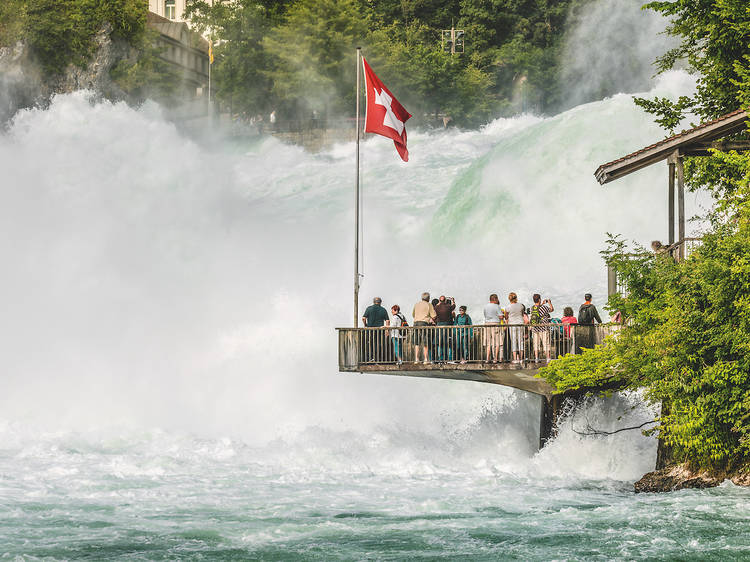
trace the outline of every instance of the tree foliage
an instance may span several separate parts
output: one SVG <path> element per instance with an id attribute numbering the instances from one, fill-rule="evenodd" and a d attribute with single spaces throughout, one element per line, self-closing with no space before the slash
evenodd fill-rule
<path id="1" fill-rule="evenodd" d="M 105 0 L 24 0 L 23 36 L 28 43 L 31 52 L 36 58 L 45 72 L 52 74 L 60 73 L 70 64 L 82 66 L 86 65 L 94 49 L 94 37 L 107 24 L 112 27 L 111 36 L 136 42 L 145 30 L 146 13 L 144 0 L 119 0 L 112 2 Z"/>
<path id="2" fill-rule="evenodd" d="M 608 307 L 621 312 L 627 323 L 607 344 L 561 360 L 543 370 L 543 376 L 560 391 L 577 387 L 618 384 L 627 389 L 644 389 L 647 399 L 664 404 L 656 432 L 673 451 L 673 461 L 686 461 L 697 468 L 736 469 L 750 466 L 750 154 L 712 150 L 708 157 L 685 158 L 686 179 L 690 189 L 708 191 L 716 202 L 705 218 L 707 227 L 700 248 L 682 262 L 676 262 L 666 253 L 653 253 L 642 248 L 628 248 L 619 237 L 611 237 L 604 259 L 617 270 L 627 289 L 627 294 L 611 296 Z M 671 17 L 670 32 L 680 37 L 683 43 L 658 61 L 662 69 L 670 68 L 683 56 L 698 76 L 697 94 L 674 102 L 665 99 L 635 100 L 639 105 L 657 117 L 657 122 L 672 132 L 689 111 L 710 119 L 750 103 L 750 11 L 743 0 L 676 0 L 672 2 L 653 2 L 647 6 Z"/>
<path id="3" fill-rule="evenodd" d="M 666 32 L 681 39 L 680 44 L 657 59 L 657 68 L 661 73 L 685 62 L 698 76 L 697 91 L 690 104 L 676 102 L 672 111 L 682 119 L 688 109 L 694 109 L 703 119 L 713 119 L 738 108 L 744 99 L 737 83 L 743 82 L 742 68 L 750 53 L 750 10 L 745 0 L 673 0 L 650 2 L 643 7 L 659 12 L 671 20 Z"/>
<path id="4" fill-rule="evenodd" d="M 358 45 L 384 81 L 414 115 L 415 122 L 448 114 L 459 126 L 485 123 L 489 116 L 514 107 L 542 110 L 553 96 L 558 52 L 569 7 L 584 0 L 423 0 L 408 2 L 401 0 L 296 0 L 288 2 L 250 2 L 246 0 L 208 4 L 203 0 L 188 0 L 187 14 L 221 43 L 214 68 L 219 100 L 249 114 L 276 109 L 291 118 L 308 117 L 311 112 L 351 115 L 354 104 L 354 50 Z M 441 31 L 452 27 L 465 30 L 465 52 L 452 55 L 443 51 Z M 233 27 L 230 22 L 244 20 L 243 29 Z"/>

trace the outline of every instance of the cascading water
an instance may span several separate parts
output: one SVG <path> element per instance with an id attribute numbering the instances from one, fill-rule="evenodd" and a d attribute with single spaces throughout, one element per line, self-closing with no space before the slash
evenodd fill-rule
<path id="1" fill-rule="evenodd" d="M 599 439 L 579 435 L 588 424 L 606 431 L 652 419 L 654 413 L 635 396 L 592 402 L 564 420 L 556 441 L 537 454 L 538 398 L 478 383 L 337 374 L 334 326 L 350 323 L 353 146 L 343 144 L 316 156 L 271 140 L 189 139 L 164 119 L 154 104 L 138 109 L 93 100 L 82 92 L 56 98 L 48 109 L 21 112 L 0 139 L 0 248 L 3 259 L 3 313 L 0 317 L 4 377 L 0 401 L 0 555 L 58 558 L 260 558 L 402 558 L 438 555 L 493 558 L 633 557 L 701 552 L 747 547 L 741 533 L 720 535 L 683 511 L 708 508 L 729 528 L 742 523 L 735 507 L 748 499 L 731 487 L 664 498 L 634 498 L 631 482 L 654 465 L 655 442 L 634 431 Z M 408 310 L 423 290 L 455 295 L 478 320 L 487 293 L 517 291 L 524 301 L 537 289 L 552 298 L 559 311 L 589 290 L 604 304 L 604 268 L 598 255 L 607 230 L 646 242 L 665 233 L 664 173 L 647 169 L 603 190 L 592 177 L 597 165 L 647 144 L 662 133 L 622 94 L 548 118 L 526 116 L 497 120 L 479 131 L 410 133 L 411 163 L 401 164 L 388 141 L 369 139 L 363 145 L 365 300 L 377 295 Z M 662 78 L 651 93 L 674 97 L 693 88 L 689 76 L 675 72 Z"/>

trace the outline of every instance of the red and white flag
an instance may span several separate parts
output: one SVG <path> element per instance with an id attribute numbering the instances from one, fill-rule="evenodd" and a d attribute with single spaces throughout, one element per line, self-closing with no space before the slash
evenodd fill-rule
<path id="1" fill-rule="evenodd" d="M 393 140 L 397 151 L 404 162 L 408 161 L 407 138 L 405 123 L 411 116 L 395 98 L 372 70 L 364 58 L 362 58 L 365 76 L 365 84 L 367 100 L 366 109 L 365 132 L 378 134 Z"/>

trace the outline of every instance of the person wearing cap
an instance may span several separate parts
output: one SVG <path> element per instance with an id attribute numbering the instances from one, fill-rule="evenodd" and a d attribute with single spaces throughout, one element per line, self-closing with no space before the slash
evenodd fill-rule
<path id="1" fill-rule="evenodd" d="M 365 311 L 362 317 L 363 325 L 369 328 L 378 328 L 390 325 L 390 318 L 386 309 L 381 305 L 382 301 L 380 297 L 375 297 L 372 304 Z M 386 331 L 377 331 L 364 337 L 370 339 L 371 346 L 366 346 L 374 352 L 374 356 L 370 355 L 369 360 L 375 359 L 377 361 L 385 360 L 386 347 L 385 342 Z"/>

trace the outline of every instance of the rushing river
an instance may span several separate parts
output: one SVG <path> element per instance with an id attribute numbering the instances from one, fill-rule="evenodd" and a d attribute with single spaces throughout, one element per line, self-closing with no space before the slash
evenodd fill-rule
<path id="1" fill-rule="evenodd" d="M 139 109 L 97 101 L 82 93 L 57 97 L 49 108 L 22 112 L 0 136 L 0 254 L 2 261 L 0 436 L 0 557 L 12 559 L 413 559 L 736 559 L 750 556 L 750 492 L 733 486 L 660 495 L 635 495 L 631 484 L 654 466 L 655 441 L 634 431 L 596 438 L 580 435 L 588 428 L 611 430 L 651 420 L 655 412 L 634 395 L 589 402 L 563 421 L 557 440 L 537 452 L 539 398 L 480 383 L 337 373 L 335 327 L 350 324 L 353 146 L 344 144 L 314 156 L 271 139 L 189 138 L 163 118 L 158 107 L 149 104 Z M 528 115 L 497 120 L 478 131 L 409 132 L 410 163 L 400 163 L 390 142 L 376 137 L 363 142 L 364 301 L 377 295 L 408 310 L 422 291 L 455 295 L 477 321 L 488 293 L 516 291 L 524 302 L 536 291 L 551 297 L 559 312 L 590 290 L 600 306 L 605 302 L 605 273 L 599 254 L 610 231 L 647 244 L 666 232 L 665 171 L 654 166 L 603 188 L 592 177 L 597 166 L 659 138 L 662 133 L 622 94 L 547 118 Z M 651 93 L 675 97 L 693 88 L 689 76 L 674 72 L 655 84 Z M 699 210 L 703 201 L 689 194 L 688 209 Z"/>

